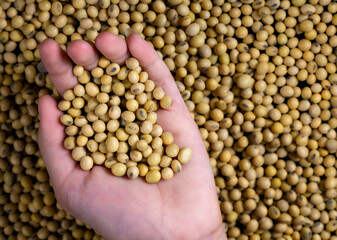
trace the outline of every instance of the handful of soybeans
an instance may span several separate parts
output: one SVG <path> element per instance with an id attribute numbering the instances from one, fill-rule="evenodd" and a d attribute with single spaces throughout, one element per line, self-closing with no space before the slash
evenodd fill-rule
<path id="1" fill-rule="evenodd" d="M 163 87 L 156 87 L 154 82 L 150 80 L 148 75 L 140 66 L 138 61 L 134 58 L 126 59 L 126 66 L 121 66 L 115 63 L 111 63 L 107 58 L 101 57 L 96 68 L 89 71 L 78 65 L 73 68 L 73 74 L 78 77 L 79 84 L 72 89 L 65 92 L 58 106 L 64 113 L 61 117 L 62 124 L 66 126 L 65 131 L 67 136 L 64 141 L 64 147 L 71 151 L 72 158 L 80 163 L 80 167 L 84 170 L 90 170 L 95 165 L 102 165 L 111 169 L 112 175 L 121 176 L 127 175 L 132 180 L 139 176 L 144 177 L 148 183 L 157 183 L 161 178 L 165 180 L 171 179 L 175 173 L 181 172 L 182 165 L 191 160 L 192 152 L 190 148 L 180 148 L 175 144 L 173 135 L 169 132 L 165 132 L 161 126 L 157 124 L 157 115 L 155 111 L 160 108 L 167 109 L 173 104 L 173 97 L 165 95 Z"/>

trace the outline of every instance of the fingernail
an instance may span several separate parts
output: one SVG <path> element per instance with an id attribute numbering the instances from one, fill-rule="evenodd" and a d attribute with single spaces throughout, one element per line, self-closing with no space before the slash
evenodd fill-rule
<path id="1" fill-rule="evenodd" d="M 128 28 L 127 30 L 126 28 L 125 36 L 127 37 L 131 35 L 132 34 L 137 34 L 138 36 L 138 34 L 134 29 L 130 28 Z"/>

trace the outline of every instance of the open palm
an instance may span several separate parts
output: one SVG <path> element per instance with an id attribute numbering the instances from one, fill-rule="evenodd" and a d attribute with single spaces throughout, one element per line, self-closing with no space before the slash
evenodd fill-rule
<path id="1" fill-rule="evenodd" d="M 190 147 L 194 153 L 192 159 L 181 172 L 168 181 L 163 180 L 156 184 L 148 184 L 141 177 L 134 180 L 113 176 L 109 170 L 100 166 L 96 166 L 90 171 L 83 171 L 71 157 L 70 152 L 63 147 L 64 129 L 58 118 L 63 114 L 57 109 L 57 102 L 50 96 L 42 96 L 39 101 L 40 122 L 39 145 L 59 203 L 67 211 L 90 226 L 107 239 L 225 239 L 216 193 L 214 181 L 207 154 L 197 128 L 180 95 L 173 78 L 166 66 L 152 47 L 136 34 L 132 34 L 125 40 L 109 33 L 101 33 L 96 39 L 94 47 L 85 41 L 79 40 L 72 42 L 67 49 L 67 55 L 54 40 L 45 40 L 40 47 L 40 55 L 57 91 L 61 95 L 68 89 L 73 88 L 77 83 L 76 77 L 72 73 L 73 63 L 84 66 L 88 71 L 97 66 L 99 55 L 103 55 L 112 61 L 121 64 L 130 56 L 135 57 L 157 86 L 163 87 L 166 94 L 172 96 L 174 100 L 172 107 L 168 110 L 158 109 L 158 124 L 162 126 L 165 131 L 169 131 L 174 135 L 175 143 L 182 147 Z"/>

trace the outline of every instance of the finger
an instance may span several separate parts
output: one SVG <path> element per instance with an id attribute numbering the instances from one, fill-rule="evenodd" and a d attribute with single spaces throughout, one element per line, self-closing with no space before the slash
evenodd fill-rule
<path id="1" fill-rule="evenodd" d="M 128 36 L 127 41 L 128 47 L 131 55 L 137 59 L 144 70 L 149 74 L 149 78 L 155 82 L 156 86 L 162 86 L 166 94 L 173 97 L 173 104 L 171 108 L 165 110 L 160 108 L 157 112 L 158 117 L 157 122 L 165 131 L 171 132 L 174 136 L 174 143 L 178 145 L 180 148 L 189 147 L 192 149 L 192 159 L 189 167 L 183 170 L 182 174 L 177 176 L 175 179 L 179 182 L 186 182 L 199 184 L 204 184 L 205 179 L 212 179 L 212 172 L 209 163 L 208 156 L 197 126 L 191 116 L 182 98 L 174 80 L 169 70 L 152 46 L 136 34 L 132 34 Z M 206 177 L 195 178 L 195 172 L 199 172 Z M 214 182 L 210 183 L 214 185 Z"/>
<path id="2" fill-rule="evenodd" d="M 41 153 L 51 179 L 54 186 L 63 182 L 74 168 L 75 166 L 75 161 L 71 157 L 69 151 L 63 147 L 63 143 L 65 135 L 64 130 L 64 126 L 60 122 L 60 117 L 63 113 L 57 109 L 57 101 L 50 96 L 46 95 L 39 98 L 38 105 L 40 117 L 40 123 L 38 137 L 38 142 Z"/>
<path id="3" fill-rule="evenodd" d="M 109 32 L 103 32 L 98 35 L 95 41 L 96 47 L 102 54 L 113 62 L 119 64 L 123 64 L 127 58 L 129 58 L 130 55 L 128 51 L 127 45 L 124 39 Z"/>
<path id="4" fill-rule="evenodd" d="M 64 51 L 60 47 L 56 41 L 48 39 L 41 43 L 40 48 L 40 55 L 43 63 L 46 69 L 49 73 L 51 77 L 53 83 L 58 93 L 62 96 L 64 92 L 68 89 L 72 88 L 78 83 L 76 77 L 74 76 L 72 71 L 73 65 L 71 61 Z"/>
<path id="5" fill-rule="evenodd" d="M 197 141 L 200 137 L 198 129 L 187 108 L 183 100 L 172 76 L 166 65 L 159 56 L 152 46 L 136 34 L 132 34 L 128 36 L 127 43 L 131 55 L 137 59 L 144 70 L 149 74 L 149 78 L 155 82 L 156 86 L 160 86 L 164 88 L 165 94 L 173 97 L 173 103 L 172 107 L 166 110 L 160 109 L 157 111 L 158 117 L 158 124 L 162 126 L 166 131 L 170 131 L 175 137 L 175 142 L 181 147 L 186 147 L 186 144 L 193 144 L 195 149 L 202 147 L 204 148 L 202 141 Z"/>
<path id="6" fill-rule="evenodd" d="M 152 46 L 139 36 L 136 34 L 130 34 L 127 39 L 127 44 L 130 52 L 132 56 L 139 60 L 142 67 L 149 75 L 150 79 L 154 81 L 157 86 L 162 86 L 166 94 L 170 96 L 174 99 L 172 108 L 180 108 L 180 110 L 187 110 L 183 100 L 180 93 L 170 72 L 166 65 L 159 56 Z"/>
<path id="7" fill-rule="evenodd" d="M 87 42 L 82 40 L 75 40 L 68 45 L 67 52 L 68 56 L 70 57 L 75 64 L 82 66 L 89 71 L 96 67 L 98 62 L 99 56 L 98 52 L 94 48 L 94 47 Z"/>

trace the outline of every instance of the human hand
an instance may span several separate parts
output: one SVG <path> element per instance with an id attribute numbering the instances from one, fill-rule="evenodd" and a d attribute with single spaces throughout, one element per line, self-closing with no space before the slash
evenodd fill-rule
<path id="1" fill-rule="evenodd" d="M 151 45 L 137 35 L 132 33 L 126 40 L 106 32 L 100 34 L 95 41 L 95 47 L 82 40 L 73 41 L 67 48 L 67 54 L 63 52 L 56 42 L 50 39 L 43 42 L 40 46 L 40 54 L 44 65 L 50 75 L 54 85 L 61 97 L 67 89 L 73 88 L 77 83 L 77 78 L 72 74 L 73 63 L 84 66 L 88 71 L 97 66 L 98 59 L 100 54 L 119 64 L 123 64 L 130 56 L 135 57 L 157 86 L 163 87 L 166 94 L 172 96 L 174 100 L 171 109 L 160 109 L 156 112 L 158 116 L 158 123 L 166 131 L 170 131 L 174 136 L 175 143 L 180 147 L 191 147 L 193 155 L 191 161 L 185 165 L 183 170 L 168 181 L 161 180 L 158 184 L 148 184 L 141 177 L 134 180 L 114 176 L 106 167 L 96 166 L 90 171 L 83 171 L 72 158 L 70 152 L 63 147 L 63 141 L 65 136 L 64 128 L 59 119 L 62 114 L 58 109 L 56 100 L 49 96 L 42 96 L 39 101 L 40 122 L 39 139 L 39 146 L 49 174 L 59 204 L 67 211 L 80 220 L 92 227 L 106 239 L 225 239 L 225 235 L 213 177 L 208 156 L 196 125 L 187 109 L 178 89 L 170 72 Z"/>

